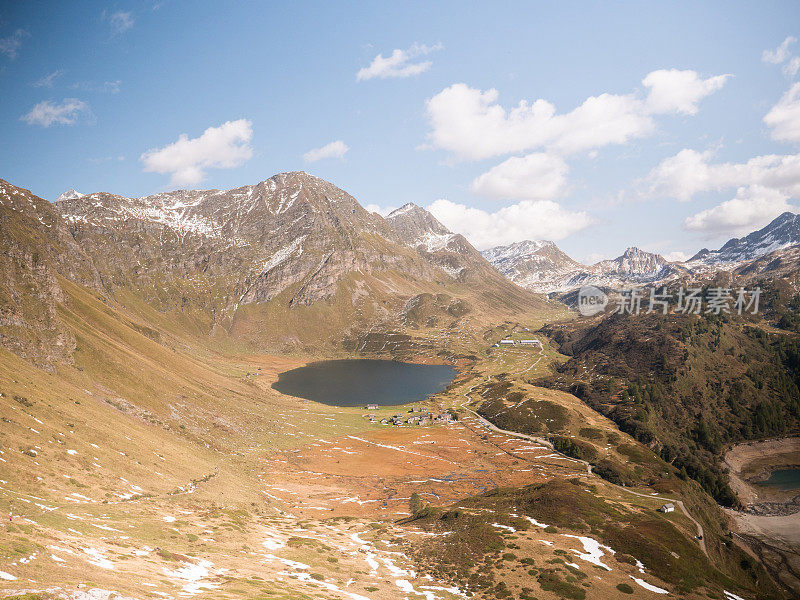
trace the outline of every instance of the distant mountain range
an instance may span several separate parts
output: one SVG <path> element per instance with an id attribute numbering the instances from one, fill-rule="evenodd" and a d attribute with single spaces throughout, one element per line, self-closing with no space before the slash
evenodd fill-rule
<path id="1" fill-rule="evenodd" d="M 614 288 L 647 283 L 661 283 L 692 275 L 706 275 L 718 271 L 731 271 L 742 274 L 752 273 L 754 269 L 748 269 L 749 264 L 758 261 L 760 266 L 757 270 L 762 271 L 770 267 L 786 266 L 786 252 L 800 243 L 800 216 L 786 211 L 765 227 L 742 238 L 733 238 L 716 251 L 703 249 L 686 262 L 670 262 L 660 255 L 647 252 L 632 246 L 614 260 L 605 260 L 589 266 L 578 263 L 564 253 L 552 241 L 526 241 L 485 250 L 481 254 L 502 273 L 512 281 L 532 291 L 544 293 L 571 291 L 585 285 L 591 285 Z M 796 252 L 791 252 L 792 264 L 797 264 Z"/>
<path id="2" fill-rule="evenodd" d="M 200 335 L 270 351 L 362 344 L 365 336 L 420 327 L 444 326 L 458 332 L 468 314 L 473 326 L 512 314 L 528 314 L 551 307 L 531 292 L 564 294 L 588 284 L 612 288 L 727 272 L 746 278 L 794 273 L 800 264 L 800 217 L 786 212 L 764 228 L 714 251 L 704 250 L 685 262 L 669 262 L 660 255 L 630 247 L 618 258 L 582 266 L 549 241 L 527 241 L 479 252 L 461 235 L 452 232 L 422 208 L 410 202 L 384 218 L 363 208 L 352 196 L 328 182 L 302 172 L 281 173 L 259 183 L 228 190 L 178 190 L 135 199 L 104 192 L 84 194 L 69 189 L 54 204 L 0 180 L 0 345 L 51 364 L 70 355 L 75 344 L 58 316 L 71 283 L 148 315 L 166 315 Z"/>

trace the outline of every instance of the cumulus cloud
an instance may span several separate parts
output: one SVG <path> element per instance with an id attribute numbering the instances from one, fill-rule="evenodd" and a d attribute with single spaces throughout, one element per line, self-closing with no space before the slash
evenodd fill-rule
<path id="1" fill-rule="evenodd" d="M 57 70 L 44 76 L 33 84 L 34 87 L 39 87 L 52 88 L 55 80 L 63 74 L 63 70 Z"/>
<path id="2" fill-rule="evenodd" d="M 756 156 L 743 163 L 712 163 L 713 151 L 700 152 L 686 148 L 677 154 L 662 161 L 646 178 L 649 194 L 676 198 L 682 201 L 689 201 L 698 193 L 713 192 L 736 189 L 735 197 L 689 217 L 683 222 L 686 229 L 701 232 L 709 239 L 724 234 L 738 236 L 762 227 L 783 212 L 798 210 L 789 203 L 790 198 L 800 198 L 800 155 L 772 155 Z"/>
<path id="3" fill-rule="evenodd" d="M 555 106 L 545 100 L 539 99 L 530 104 L 525 99 L 509 111 L 498 104 L 499 93 L 495 88 L 484 91 L 460 83 L 449 86 L 427 101 L 427 115 L 432 129 L 428 136 L 431 147 L 448 150 L 460 159 L 475 160 L 537 148 L 549 148 L 563 152 L 576 152 L 615 143 L 622 143 L 650 132 L 653 128 L 653 121 L 640 110 L 640 103 L 632 96 L 621 96 L 606 94 L 589 98 L 570 113 L 556 114 Z"/>
<path id="4" fill-rule="evenodd" d="M 789 142 L 800 142 L 800 83 L 795 83 L 783 96 L 779 101 L 765 116 L 763 120 L 765 124 L 771 128 L 771 136 L 774 140 Z"/>
<path id="5" fill-rule="evenodd" d="M 789 49 L 790 46 L 797 42 L 797 38 L 789 35 L 775 50 L 764 50 L 762 54 L 762 60 L 767 63 L 776 64 L 783 64 L 782 70 L 784 74 L 791 78 L 795 76 L 800 68 L 800 57 L 792 55 Z"/>
<path id="6" fill-rule="evenodd" d="M 171 184 L 177 186 L 194 186 L 206 177 L 205 170 L 211 168 L 227 169 L 239 166 L 251 158 L 253 152 L 250 143 L 252 136 L 252 123 L 245 118 L 234 121 L 228 121 L 219 126 L 206 129 L 201 136 L 191 139 L 185 134 L 181 134 L 176 142 L 163 147 L 149 150 L 141 155 L 140 159 L 144 166 L 144 171 L 171 175 Z"/>
<path id="7" fill-rule="evenodd" d="M 534 153 L 523 157 L 511 157 L 473 180 L 470 187 L 474 193 L 497 200 L 512 199 L 544 200 L 562 197 L 568 191 L 567 178 L 569 168 L 562 157 L 545 153 Z"/>
<path id="8" fill-rule="evenodd" d="M 52 125 L 73 125 L 83 116 L 89 116 L 91 112 L 87 103 L 75 98 L 66 98 L 60 103 L 48 101 L 43 101 L 37 104 L 27 113 L 19 118 L 23 121 L 31 125 L 39 125 L 46 128 Z"/>
<path id="9" fill-rule="evenodd" d="M 307 152 L 303 155 L 303 159 L 307 162 L 314 162 L 323 159 L 332 158 L 343 159 L 349 148 L 343 141 L 337 140 L 320 147 L 312 149 Z"/>
<path id="10" fill-rule="evenodd" d="M 104 11 L 103 17 L 108 23 L 111 30 L 112 36 L 119 35 L 132 28 L 135 22 L 135 20 L 131 12 L 119 11 L 108 13 Z"/>
<path id="11" fill-rule="evenodd" d="M 790 205 L 788 201 L 788 196 L 776 189 L 755 185 L 738 189 L 735 197 L 716 206 L 686 218 L 684 225 L 686 229 L 702 232 L 704 236 L 709 239 L 723 235 L 741 236 L 761 228 L 785 211 L 798 211 L 797 207 Z"/>
<path id="12" fill-rule="evenodd" d="M 368 66 L 358 70 L 356 77 L 357 81 L 361 81 L 376 78 L 384 79 L 389 78 L 404 78 L 417 75 L 428 70 L 432 65 L 432 61 L 423 61 L 411 62 L 416 59 L 442 49 L 441 43 L 430 46 L 415 43 L 407 49 L 395 49 L 390 56 L 385 57 L 381 54 L 377 55 Z"/>
<path id="13" fill-rule="evenodd" d="M 713 151 L 700 152 L 690 149 L 683 149 L 674 156 L 666 158 L 645 177 L 646 190 L 650 195 L 671 197 L 683 201 L 688 201 L 697 193 L 722 190 L 754 185 L 774 189 L 787 196 L 800 197 L 800 155 L 770 155 L 756 156 L 743 163 L 712 163 Z"/>
<path id="14" fill-rule="evenodd" d="M 775 50 L 764 50 L 762 53 L 762 61 L 773 64 L 779 64 L 785 61 L 790 56 L 789 46 L 796 42 L 796 38 L 792 36 L 788 36 Z"/>
<path id="15" fill-rule="evenodd" d="M 584 212 L 575 212 L 567 211 L 557 203 L 549 200 L 526 200 L 491 213 L 444 199 L 438 199 L 427 208 L 436 218 L 452 231 L 462 234 L 478 249 L 484 249 L 499 245 L 505 245 L 525 239 L 541 239 L 560 240 L 592 224 L 591 218 Z"/>
<path id="16" fill-rule="evenodd" d="M 367 211 L 376 213 L 383 217 L 387 216 L 397 208 L 392 206 L 386 207 L 382 207 L 376 204 L 368 204 L 364 207 Z"/>
<path id="17" fill-rule="evenodd" d="M 643 81 L 650 91 L 647 101 L 633 93 L 620 95 L 606 93 L 590 97 L 570 112 L 558 114 L 553 104 L 543 99 L 532 101 L 522 100 L 509 111 L 498 103 L 499 93 L 497 89 L 479 90 L 459 82 L 448 87 L 426 101 L 426 114 L 432 129 L 428 134 L 428 146 L 449 151 L 459 159 L 478 160 L 500 155 L 541 148 L 563 154 L 587 151 L 613 144 L 622 144 L 651 133 L 656 128 L 652 115 L 675 112 L 694 113 L 700 100 L 724 84 L 726 75 L 703 79 L 693 71 L 673 71 L 651 72 Z"/>
<path id="18" fill-rule="evenodd" d="M 642 82 L 649 91 L 646 101 L 646 108 L 653 113 L 681 113 L 694 116 L 698 111 L 698 103 L 704 98 L 721 89 L 731 75 L 727 74 L 702 79 L 695 71 L 670 69 L 653 71 L 644 78 Z"/>
<path id="19" fill-rule="evenodd" d="M 0 52 L 6 55 L 10 59 L 15 59 L 22 44 L 23 39 L 29 35 L 28 32 L 22 29 L 18 29 L 11 33 L 10 35 L 0 39 Z"/>

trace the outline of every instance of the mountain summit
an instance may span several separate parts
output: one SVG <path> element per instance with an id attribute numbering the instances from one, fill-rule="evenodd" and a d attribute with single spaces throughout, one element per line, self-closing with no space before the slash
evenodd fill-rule
<path id="1" fill-rule="evenodd" d="M 482 255 L 504 275 L 519 285 L 535 291 L 551 291 L 552 284 L 558 286 L 557 282 L 568 280 L 572 274 L 586 269 L 586 267 L 575 261 L 559 249 L 553 241 L 534 241 L 526 240 L 506 246 L 499 246 L 482 251 Z"/>
<path id="2" fill-rule="evenodd" d="M 668 261 L 661 256 L 657 254 L 647 252 L 635 247 L 629 247 L 622 255 L 612 260 L 601 261 L 593 265 L 593 270 L 598 271 L 605 274 L 610 273 L 623 274 L 641 278 L 652 276 L 656 276 L 662 268 L 668 264 Z"/>
<path id="3" fill-rule="evenodd" d="M 67 200 L 77 199 L 82 197 L 85 195 L 78 192 L 74 189 L 69 190 L 64 192 L 57 197 L 56 202 Z"/>
<path id="4" fill-rule="evenodd" d="M 499 274 L 462 235 L 451 232 L 428 211 L 412 203 L 409 203 L 387 215 L 386 221 L 405 244 L 414 248 L 430 261 L 459 281 L 478 280 L 497 283 Z"/>

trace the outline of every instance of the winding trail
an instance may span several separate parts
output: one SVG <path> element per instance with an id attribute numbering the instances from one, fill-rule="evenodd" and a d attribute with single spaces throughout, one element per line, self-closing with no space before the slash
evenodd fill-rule
<path id="1" fill-rule="evenodd" d="M 634 491 L 624 487 L 616 486 L 630 493 L 641 497 L 650 498 L 671 502 L 677 505 L 688 519 L 694 523 L 697 529 L 699 547 L 708 558 L 708 554 L 706 546 L 704 531 L 699 521 L 692 517 L 682 500 L 650 495 Z"/>
<path id="2" fill-rule="evenodd" d="M 514 437 L 524 439 L 538 443 L 553 449 L 553 444 L 546 439 L 521 433 L 503 429 L 498 427 L 465 405 L 473 400 L 470 396 L 471 392 L 478 384 L 470 387 L 464 395 L 465 401 L 460 404 L 459 408 L 468 411 L 484 426 L 492 431 Z M 697 539 L 699 546 L 705 555 L 709 557 L 705 541 L 705 537 L 703 528 L 699 521 L 691 515 L 682 500 L 669 498 L 642 493 L 634 491 L 628 488 L 607 482 L 617 488 L 625 491 L 631 494 L 645 498 L 656 499 L 676 504 L 682 512 L 697 527 Z M 583 460 L 565 457 L 578 462 L 586 466 L 588 475 L 593 475 L 591 464 Z"/>

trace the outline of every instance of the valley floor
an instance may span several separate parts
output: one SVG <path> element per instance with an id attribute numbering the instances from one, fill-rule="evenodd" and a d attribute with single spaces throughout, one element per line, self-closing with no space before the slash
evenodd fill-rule
<path id="1" fill-rule="evenodd" d="M 509 349 L 507 354 L 489 353 L 464 370 L 453 386 L 427 403 L 432 408 L 461 410 L 461 418 L 451 425 L 388 427 L 369 423 L 363 409 L 339 409 L 284 396 L 270 389 L 279 372 L 303 363 L 302 358 L 260 356 L 175 358 L 139 340 L 138 361 L 146 357 L 152 371 L 138 375 L 170 384 L 169 400 L 156 402 L 151 394 L 123 396 L 126 366 L 109 365 L 116 378 L 105 382 L 86 378 L 80 362 L 58 374 L 43 373 L 3 350 L 0 364 L 2 411 L 0 471 L 0 597 L 97 599 L 223 598 L 384 600 L 400 598 L 435 600 L 470 597 L 467 581 L 437 567 L 438 553 L 448 553 L 448 540 L 463 535 L 407 519 L 412 493 L 435 509 L 500 490 L 555 485 L 574 502 L 596 501 L 607 514 L 636 516 L 680 532 L 681 542 L 664 540 L 676 561 L 691 571 L 702 557 L 692 521 L 680 512 L 659 516 L 655 510 L 663 503 L 657 491 L 642 487 L 633 495 L 588 473 L 585 464 L 536 441 L 495 431 L 466 409 L 482 399 L 472 392 L 503 373 L 532 375 L 558 356 L 551 350 Z M 548 520 L 533 507 L 504 510 L 464 507 L 465 514 L 475 514 L 500 546 L 476 558 L 475 568 L 508 588 L 489 587 L 475 597 L 539 598 L 716 597 L 711 589 L 682 589 L 658 576 L 658 559 L 644 551 L 636 556 L 605 543 L 596 530 Z M 618 436 L 615 426 L 568 394 L 528 387 L 528 402 L 560 403 L 573 422 Z M 381 408 L 378 414 L 400 412 L 401 408 Z M 725 600 L 746 597 L 728 593 Z"/>

